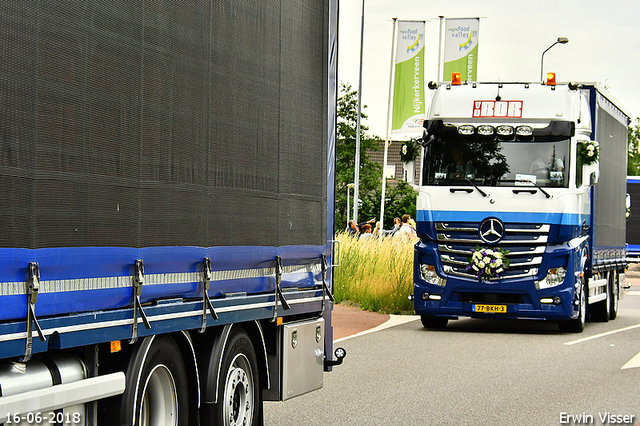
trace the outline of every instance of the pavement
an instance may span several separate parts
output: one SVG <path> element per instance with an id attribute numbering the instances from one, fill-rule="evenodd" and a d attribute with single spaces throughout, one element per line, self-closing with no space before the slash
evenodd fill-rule
<path id="1" fill-rule="evenodd" d="M 357 307 L 336 304 L 333 309 L 332 316 L 332 321 L 334 337 L 334 341 L 360 333 L 374 328 L 390 320 L 390 315 L 361 310 Z"/>
<path id="2" fill-rule="evenodd" d="M 625 274 L 626 281 L 626 285 L 629 286 L 635 287 L 634 290 L 640 289 L 640 264 L 630 264 Z"/>
<path id="3" fill-rule="evenodd" d="M 413 315 L 393 315 L 383 314 L 362 310 L 357 307 L 335 304 L 332 314 L 332 321 L 334 337 L 334 342 L 365 333 L 415 320 L 420 317 Z M 626 284 L 633 286 L 633 290 L 640 289 L 640 264 L 632 264 L 626 272 Z"/>

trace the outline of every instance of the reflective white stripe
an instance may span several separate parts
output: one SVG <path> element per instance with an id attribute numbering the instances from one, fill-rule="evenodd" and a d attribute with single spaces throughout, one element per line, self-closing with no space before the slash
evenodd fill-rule
<path id="1" fill-rule="evenodd" d="M 93 290 L 104 289 L 123 288 L 132 287 L 131 277 L 122 276 L 120 277 L 108 277 L 94 278 L 63 280 L 54 280 L 40 281 L 40 288 L 39 293 L 49 293 L 74 291 Z"/>
<path id="2" fill-rule="evenodd" d="M 118 277 L 108 277 L 62 280 L 46 280 L 40 281 L 39 293 L 52 293 L 76 291 L 127 288 L 132 287 L 132 276 L 120 276 Z M 164 285 L 202 282 L 202 273 L 196 272 L 183 273 L 151 274 L 144 276 L 144 285 Z M 275 268 L 258 268 L 254 269 L 219 271 L 213 271 L 211 282 L 232 280 L 270 277 L 275 276 Z M 7 282 L 0 284 L 0 296 L 26 295 L 26 282 Z M 316 274 L 321 272 L 321 264 L 314 264 L 285 266 L 283 272 L 285 276 L 289 274 L 309 273 Z"/>
<path id="3" fill-rule="evenodd" d="M 0 284 L 0 296 L 22 295 L 26 294 L 26 283 L 22 282 L 9 282 Z"/>
<path id="4" fill-rule="evenodd" d="M 177 284 L 191 283 L 196 282 L 200 282 L 202 278 L 202 274 L 195 272 L 193 273 L 180 273 L 158 274 L 145 275 L 143 285 L 154 285 Z M 131 277 L 126 277 L 129 278 L 130 283 L 131 281 Z"/>
<path id="5" fill-rule="evenodd" d="M 47 329 L 43 329 L 43 336 L 49 336 L 56 332 L 60 334 L 82 331 L 129 325 L 133 324 L 133 319 L 121 319 L 116 320 L 74 325 Z M 215 307 L 216 313 L 238 312 L 273 307 L 274 301 L 266 301 L 241 305 L 221 307 Z M 149 322 L 180 319 L 191 317 L 202 317 L 202 310 L 196 310 L 156 315 L 147 315 Z M 26 338 L 27 332 L 19 332 L 0 336 L 0 342 L 22 339 Z M 287 301 L 291 305 L 322 301 L 322 296 L 316 296 L 312 297 L 303 298 Z M 137 318 L 138 323 L 143 323 L 142 318 Z M 283 306 L 278 301 L 278 307 Z M 212 313 L 207 308 L 207 314 Z"/>

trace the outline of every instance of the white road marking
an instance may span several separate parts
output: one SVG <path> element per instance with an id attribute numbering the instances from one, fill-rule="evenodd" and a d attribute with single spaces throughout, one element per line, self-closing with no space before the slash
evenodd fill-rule
<path id="1" fill-rule="evenodd" d="M 626 327 L 594 335 L 580 339 L 564 343 L 564 345 L 573 345 L 577 344 L 603 337 L 621 332 L 628 331 L 633 329 L 640 328 L 640 323 L 635 325 Z"/>
<path id="2" fill-rule="evenodd" d="M 390 315 L 390 317 L 385 323 L 381 324 L 376 327 L 359 333 L 334 340 L 334 343 L 336 343 L 352 338 L 383 330 L 389 328 L 399 325 L 418 320 L 420 317 L 416 315 Z"/>
<path id="3" fill-rule="evenodd" d="M 628 331 L 633 329 L 640 328 L 640 323 L 635 325 L 626 327 L 598 334 L 584 338 L 564 343 L 564 345 L 573 345 L 581 343 L 603 337 L 621 332 Z M 640 353 L 639 353 L 620 368 L 622 369 L 628 369 L 640 367 Z"/>
<path id="4" fill-rule="evenodd" d="M 639 353 L 635 356 L 625 364 L 625 365 L 620 368 L 622 369 L 627 369 L 640 367 L 640 353 Z"/>

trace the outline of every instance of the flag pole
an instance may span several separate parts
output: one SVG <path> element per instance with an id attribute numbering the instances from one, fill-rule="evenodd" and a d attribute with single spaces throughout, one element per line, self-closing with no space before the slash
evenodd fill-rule
<path id="1" fill-rule="evenodd" d="M 380 217 L 379 219 L 381 224 L 379 231 L 381 237 L 384 227 L 384 215 L 386 191 L 386 170 L 388 158 L 388 150 L 390 135 L 390 119 L 393 88 L 393 79 L 395 59 L 394 53 L 396 45 L 396 28 L 397 18 L 393 18 L 392 42 L 391 53 L 389 86 L 386 135 L 384 145 L 384 157 L 383 164 L 381 200 Z"/>
<path id="2" fill-rule="evenodd" d="M 361 141 L 361 113 L 362 85 L 363 63 L 364 26 L 365 0 L 362 0 L 361 32 L 360 49 L 359 79 L 358 90 L 356 125 L 356 147 L 354 173 L 354 197 L 353 220 L 358 224 L 359 190 L 360 161 Z"/>
<path id="3" fill-rule="evenodd" d="M 439 36 L 438 53 L 438 62 L 437 79 L 438 83 L 442 83 L 442 77 L 441 73 L 443 72 L 442 67 L 442 51 L 443 47 L 442 38 L 442 30 L 444 21 L 444 17 L 445 16 L 441 15 L 439 16 L 440 20 Z"/>

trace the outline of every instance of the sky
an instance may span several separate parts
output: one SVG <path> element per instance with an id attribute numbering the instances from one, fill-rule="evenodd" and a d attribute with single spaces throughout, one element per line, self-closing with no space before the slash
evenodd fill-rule
<path id="1" fill-rule="evenodd" d="M 558 44 L 544 54 L 544 72 L 556 71 L 558 83 L 572 81 L 597 83 L 606 88 L 619 107 L 634 121 L 640 114 L 640 17 L 637 0 L 557 0 L 553 2 L 545 0 L 527 1 L 517 0 L 364 0 L 365 8 L 362 86 L 362 104 L 368 106 L 362 110 L 369 117 L 361 123 L 369 128 L 367 134 L 385 138 L 387 130 L 387 115 L 393 20 L 426 20 L 426 68 L 425 81 L 437 80 L 437 71 L 440 17 L 450 18 L 480 17 L 478 56 L 478 81 L 523 81 L 540 82 L 540 65 L 542 53 L 560 37 L 569 38 L 568 44 Z M 363 0 L 339 0 L 338 59 L 338 81 L 351 85 L 354 90 L 358 88 L 359 75 L 361 22 Z"/>

